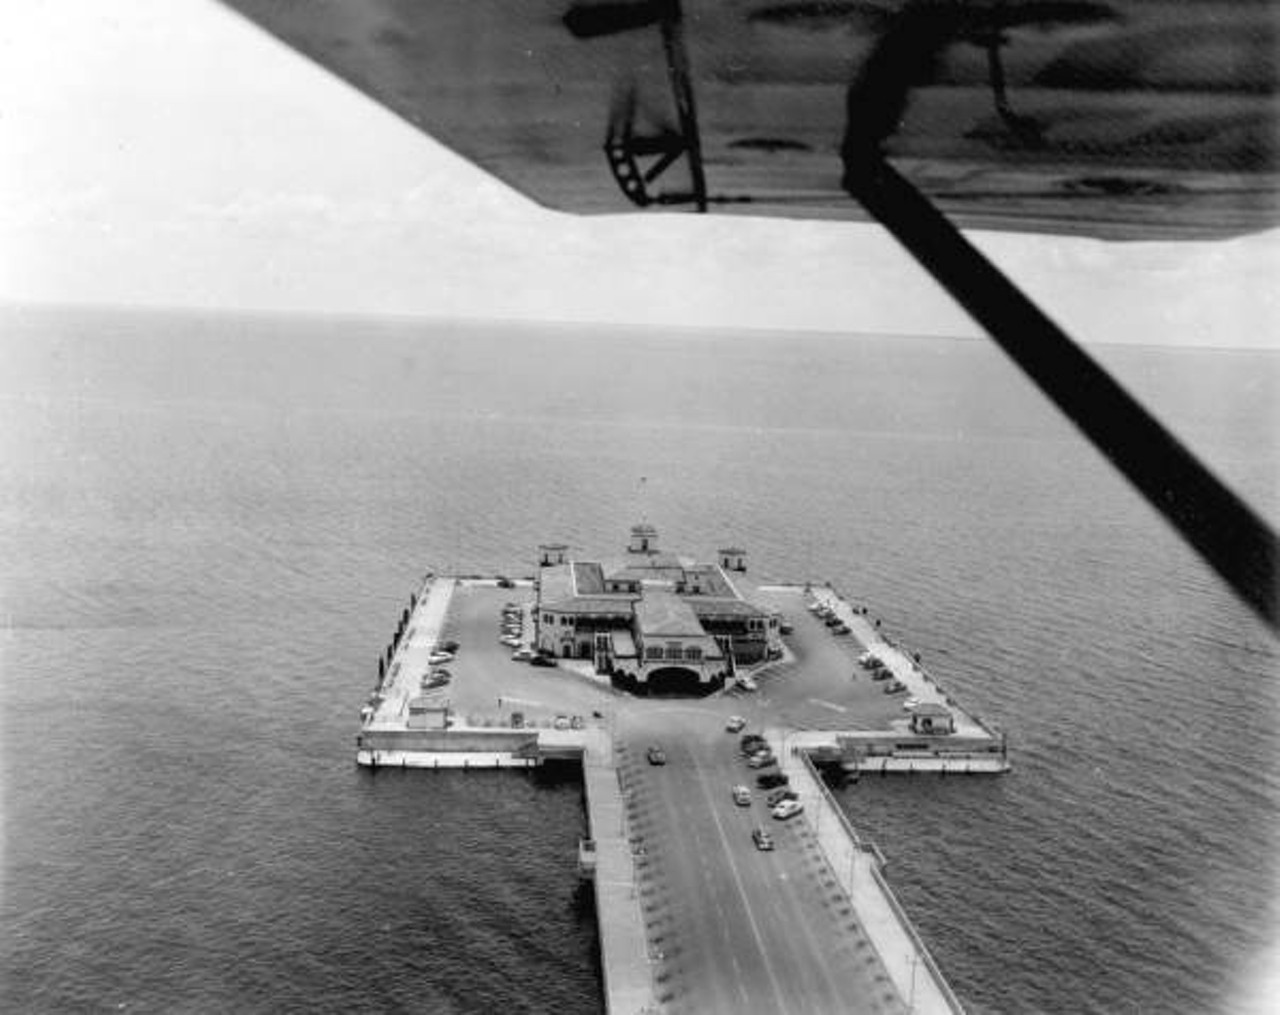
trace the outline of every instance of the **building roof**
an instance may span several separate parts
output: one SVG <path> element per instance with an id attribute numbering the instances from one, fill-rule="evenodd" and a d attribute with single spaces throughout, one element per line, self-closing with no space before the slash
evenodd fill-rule
<path id="1" fill-rule="evenodd" d="M 743 598 L 717 563 L 701 563 L 666 552 L 644 554 L 630 554 L 621 561 L 605 562 L 577 561 L 543 567 L 540 574 L 539 606 L 544 609 L 576 615 L 588 615 L 641 618 L 641 630 L 659 636 L 669 633 L 690 637 L 705 634 L 699 618 L 766 617 L 768 612 Z M 605 589 L 610 581 L 626 581 L 645 585 L 642 599 L 640 592 L 610 592 Z M 641 602 L 650 605 L 641 610 Z"/>
<path id="2" fill-rule="evenodd" d="M 630 632 L 626 630 L 616 630 L 611 633 L 612 648 L 614 656 L 618 658 L 635 658 L 637 654 L 635 643 Z"/>
<path id="3" fill-rule="evenodd" d="M 935 702 L 927 702 L 919 705 L 914 711 L 913 716 L 946 717 L 950 717 L 952 713 L 947 707 Z"/>
<path id="4" fill-rule="evenodd" d="M 662 590 L 649 590 L 644 597 L 635 603 L 635 612 L 641 635 L 645 637 L 705 637 L 706 633 L 691 607 L 680 597 Z"/>
<path id="5" fill-rule="evenodd" d="M 599 563 L 589 562 L 574 562 L 572 566 L 576 593 L 583 596 L 604 593 L 604 576 L 602 567 Z"/>
<path id="6" fill-rule="evenodd" d="M 699 594 L 714 597 L 738 598 L 736 591 L 726 579 L 719 566 L 712 564 L 695 564 L 686 569 L 685 580 L 687 585 L 696 584 L 701 590 Z"/>
<path id="7" fill-rule="evenodd" d="M 540 609 L 568 615 L 587 615 L 617 617 L 618 618 L 631 617 L 633 613 L 633 603 L 639 600 L 638 594 L 619 593 L 585 597 L 572 597 L 562 600 L 540 603 Z"/>
<path id="8" fill-rule="evenodd" d="M 689 596 L 687 603 L 699 618 L 720 617 L 767 617 L 769 612 L 745 600 L 734 598 L 702 596 Z"/>
<path id="9" fill-rule="evenodd" d="M 541 568 L 539 575 L 539 605 L 543 606 L 573 598 L 574 592 L 572 564 L 558 564 Z"/>

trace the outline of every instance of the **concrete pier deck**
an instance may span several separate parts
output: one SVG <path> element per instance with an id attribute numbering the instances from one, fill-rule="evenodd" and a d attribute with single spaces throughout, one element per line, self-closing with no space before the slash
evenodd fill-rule
<path id="1" fill-rule="evenodd" d="M 606 1007 L 609 1012 L 717 1013 L 960 1012 L 962 1007 L 885 880 L 879 851 L 856 832 L 817 775 L 813 760 L 838 761 L 854 752 L 864 770 L 899 771 L 1000 772 L 1008 766 L 999 735 L 956 703 L 914 659 L 829 588 L 762 586 L 749 594 L 792 624 L 785 657 L 754 668 L 758 694 L 732 689 L 699 699 L 646 699 L 616 690 L 581 660 L 540 669 L 515 660 L 497 637 L 503 604 L 532 602 L 532 587 L 500 588 L 496 582 L 436 577 L 425 582 L 361 729 L 356 757 L 360 764 L 414 767 L 527 767 L 570 758 L 582 763 L 589 835 L 596 847 L 594 878 Z M 797 819 L 775 821 L 724 723 L 737 714 L 768 739 L 805 810 Z M 902 701 L 857 671 L 856 658 L 869 648 L 879 655 L 918 700 L 945 703 L 957 720 L 955 736 L 912 737 Z M 431 653 L 449 638 L 461 643 L 447 687 L 422 692 Z M 829 602 L 854 633 L 837 637 L 809 612 L 815 600 Z M 761 853 L 751 837 L 754 828 L 768 828 L 778 848 Z M 729 791 L 738 783 L 752 788 L 750 805 L 738 806 Z M 645 749 L 661 744 L 668 763 L 649 765 Z M 436 710 L 424 727 L 423 700 Z"/>

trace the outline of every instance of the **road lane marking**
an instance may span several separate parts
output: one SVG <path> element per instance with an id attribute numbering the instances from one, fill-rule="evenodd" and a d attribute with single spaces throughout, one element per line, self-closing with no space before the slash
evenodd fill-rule
<path id="1" fill-rule="evenodd" d="M 843 706 L 820 699 L 813 698 L 809 698 L 808 701 L 813 704 L 843 713 L 848 712 L 848 708 Z"/>

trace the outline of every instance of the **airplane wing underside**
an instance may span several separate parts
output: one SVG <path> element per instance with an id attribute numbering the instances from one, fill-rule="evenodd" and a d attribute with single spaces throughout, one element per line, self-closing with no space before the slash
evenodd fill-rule
<path id="1" fill-rule="evenodd" d="M 639 206 L 809 218 L 866 218 L 842 187 L 840 147 L 847 125 L 846 90 L 904 0 L 683 0 L 679 38 L 665 30 L 673 0 L 223 0 L 235 9 L 478 165 L 548 207 L 580 213 L 620 212 Z M 913 77 L 909 105 L 885 149 L 897 167 L 941 209 L 962 225 L 1099 235 L 1108 238 L 1221 236 L 1247 232 L 1280 222 L 1280 105 L 1277 101 L 1277 17 L 1268 3 L 1143 0 L 1014 0 L 961 3 L 933 0 L 948 36 L 936 60 Z"/>

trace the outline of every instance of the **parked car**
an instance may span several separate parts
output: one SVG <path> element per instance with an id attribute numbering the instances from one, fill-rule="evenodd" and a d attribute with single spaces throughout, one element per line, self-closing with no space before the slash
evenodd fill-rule
<path id="1" fill-rule="evenodd" d="M 646 756 L 650 765 L 659 766 L 666 764 L 666 757 L 665 753 L 661 747 L 657 745 L 652 745 L 647 749 Z"/>
<path id="2" fill-rule="evenodd" d="M 775 847 L 773 839 L 769 832 L 765 828 L 757 827 L 752 830 L 752 838 L 758 851 L 772 851 Z"/>
<path id="3" fill-rule="evenodd" d="M 512 654 L 511 658 L 516 661 L 529 661 L 533 659 L 534 655 L 533 650 L 527 647 L 522 647 L 516 649 Z"/>
<path id="4" fill-rule="evenodd" d="M 794 628 L 792 624 L 783 621 L 779 626 L 779 633 L 784 636 L 792 634 L 794 630 Z"/>
<path id="5" fill-rule="evenodd" d="M 439 644 L 439 649 L 446 652 L 456 653 L 460 647 L 460 643 L 456 640 L 449 639 Z"/>
<path id="6" fill-rule="evenodd" d="M 750 756 L 747 761 L 748 766 L 753 769 L 758 769 L 770 766 L 776 764 L 776 759 L 771 750 L 766 749 L 757 752 Z"/>
<path id="7" fill-rule="evenodd" d="M 758 786 L 763 789 L 770 789 L 782 786 L 789 785 L 789 779 L 787 775 L 779 771 L 771 771 L 758 776 L 756 781 Z"/>
<path id="8" fill-rule="evenodd" d="M 741 716 L 735 715 L 730 717 L 725 726 L 726 731 L 732 733 L 736 733 L 743 729 L 746 725 L 746 719 Z"/>
<path id="9" fill-rule="evenodd" d="M 554 728 L 558 730 L 566 730 L 571 728 L 571 721 L 569 716 L 563 714 L 555 716 L 553 723 Z"/>
<path id="10" fill-rule="evenodd" d="M 554 659 L 546 655 L 536 653 L 530 662 L 531 666 L 553 668 L 557 665 Z"/>
<path id="11" fill-rule="evenodd" d="M 428 664 L 435 665 L 450 662 L 454 659 L 454 655 L 450 652 L 437 650 L 430 653 L 428 657 Z"/>
<path id="12" fill-rule="evenodd" d="M 768 749 L 768 742 L 759 734 L 748 734 L 741 739 L 741 752 L 744 757 L 749 757 L 762 749 Z"/>
<path id="13" fill-rule="evenodd" d="M 788 787 L 780 787 L 769 792 L 765 799 L 766 805 L 771 808 L 775 807 L 781 802 L 785 800 L 798 800 L 799 798 L 796 792 Z"/>
<path id="14" fill-rule="evenodd" d="M 750 676 L 746 674 L 736 677 L 736 682 L 737 686 L 746 691 L 753 692 L 757 690 L 757 684 Z"/>
<path id="15" fill-rule="evenodd" d="M 792 799 L 788 799 L 782 801 L 771 809 L 771 813 L 774 818 L 778 820 L 787 820 L 799 814 L 803 811 L 803 806 L 798 800 Z"/>
<path id="16" fill-rule="evenodd" d="M 897 680 L 894 680 L 885 686 L 884 693 L 890 695 L 904 692 L 906 688 L 904 684 Z"/>
<path id="17" fill-rule="evenodd" d="M 508 589 L 516 587 L 514 581 L 505 576 L 498 576 L 497 585 L 500 588 Z"/>
<path id="18" fill-rule="evenodd" d="M 752 798 L 750 790 L 747 786 L 739 784 L 732 787 L 732 796 L 735 803 L 739 806 L 750 806 Z"/>

